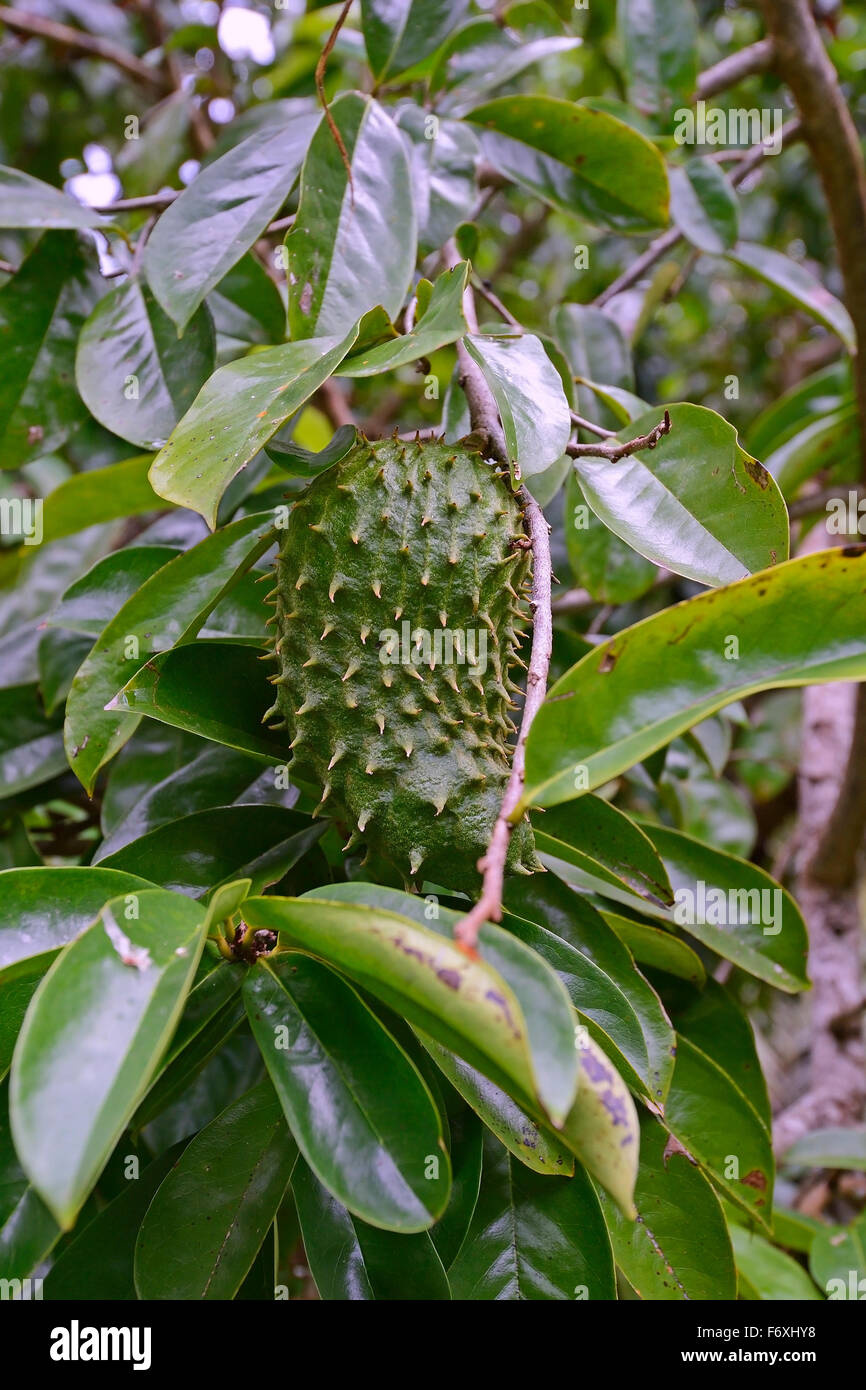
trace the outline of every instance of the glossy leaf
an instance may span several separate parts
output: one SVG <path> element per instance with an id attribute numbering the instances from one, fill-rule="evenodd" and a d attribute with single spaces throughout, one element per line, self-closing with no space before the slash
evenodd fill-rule
<path id="1" fill-rule="evenodd" d="M 666 1133 L 656 1120 L 645 1114 L 641 1126 L 641 1159 L 635 1192 L 638 1221 L 627 1221 L 602 1194 L 602 1203 L 617 1266 L 639 1299 L 649 1301 L 732 1300 L 736 1294 L 736 1279 L 731 1244 L 720 1203 L 707 1180 L 680 1149 L 669 1149 Z M 700 1258 L 696 1250 L 696 1241 L 700 1241 Z"/>
<path id="2" fill-rule="evenodd" d="M 463 312 L 463 296 L 468 278 L 468 264 L 462 263 L 446 271 L 436 280 L 429 303 L 410 333 L 371 347 L 346 359 L 335 372 L 337 376 L 360 377 L 372 376 L 393 369 L 434 353 L 465 334 L 467 327 Z"/>
<path id="3" fill-rule="evenodd" d="M 201 308 L 192 319 L 182 340 L 178 339 L 175 325 L 166 315 L 148 287 L 131 277 L 102 298 L 88 319 L 79 338 L 76 359 L 76 380 L 84 402 L 100 423 L 120 437 L 145 448 L 154 449 L 162 446 L 214 368 L 215 342 L 213 323 L 207 310 Z"/>
<path id="4" fill-rule="evenodd" d="M 386 76 L 393 77 L 420 62 L 436 50 L 462 20 L 468 8 L 468 0 L 362 0 L 361 15 L 364 38 L 369 63 L 378 82 L 383 81 Z"/>
<path id="5" fill-rule="evenodd" d="M 261 657 L 262 653 L 251 648 L 224 642 L 212 641 L 185 644 L 151 658 L 117 695 L 116 709 L 132 711 L 134 719 L 143 715 L 285 768 L 289 757 L 286 739 L 262 726 L 262 712 L 274 698 Z"/>
<path id="6" fill-rule="evenodd" d="M 134 546 L 106 555 L 65 591 L 47 620 L 47 626 L 65 629 L 96 638 L 120 607 L 159 569 L 179 552 L 172 546 Z"/>
<path id="7" fill-rule="evenodd" d="M 321 338 L 269 348 L 220 368 L 207 382 L 151 466 L 149 478 L 159 496 L 200 513 L 213 529 L 222 493 L 238 472 L 245 467 L 273 434 L 329 376 L 355 341 L 357 330 L 354 326 L 344 338 Z"/>
<path id="8" fill-rule="evenodd" d="M 751 1026 L 746 1015 L 726 990 L 714 980 L 709 980 L 702 990 L 678 989 L 669 1003 L 678 1031 L 720 1067 L 746 1097 L 758 1115 L 768 1133 L 772 1131 L 772 1114 L 765 1080 L 763 1076 Z"/>
<path id="9" fill-rule="evenodd" d="M 588 873 L 660 905 L 672 905 L 673 892 L 663 863 L 649 836 L 627 816 L 600 797 L 587 795 L 566 806 L 558 807 L 536 817 L 534 827 L 537 849 L 583 869 Z"/>
<path id="10" fill-rule="evenodd" d="M 707 158 L 697 157 L 690 160 L 684 165 L 671 167 L 668 172 L 671 200 L 671 213 L 673 221 L 694 247 L 701 251 L 713 254 L 720 254 L 731 248 L 736 242 L 738 234 L 738 204 L 733 188 L 718 164 Z"/>
<path id="11" fill-rule="evenodd" d="M 668 210 L 668 185 L 663 161 L 651 142 L 626 124 L 602 112 L 551 97 L 519 95 L 499 98 L 471 111 L 466 118 L 484 130 L 482 141 L 484 154 L 501 172 L 533 193 L 565 211 L 622 232 L 644 231 L 665 224 Z"/>
<path id="12" fill-rule="evenodd" d="M 630 391 L 634 384 L 634 375 L 631 350 L 621 327 L 608 313 L 591 305 L 567 303 L 558 306 L 551 315 L 554 334 L 577 379 L 606 383 L 597 392 Z M 594 419 L 592 398 L 581 401 Z M 628 413 L 623 421 L 635 417 Z"/>
<path id="13" fill-rule="evenodd" d="M 653 585 L 658 571 L 657 566 L 626 543 L 596 516 L 586 501 L 571 462 L 567 459 L 565 508 L 566 547 L 573 577 L 578 587 L 585 588 L 594 599 L 604 603 L 623 604 L 641 596 Z"/>
<path id="14" fill-rule="evenodd" d="M 143 835 L 104 859 L 102 864 L 134 873 L 146 868 L 154 882 L 167 889 L 198 897 L 216 884 L 248 874 L 266 854 L 273 856 L 272 870 L 258 879 L 255 892 L 276 881 L 320 838 L 325 827 L 298 812 L 273 804 L 214 807 L 181 816 Z"/>
<path id="15" fill-rule="evenodd" d="M 74 384 L 75 345 L 79 333 L 103 285 L 75 232 L 48 232 L 42 237 L 10 281 L 0 289 L 0 348 L 5 366 L 0 383 L 0 467 L 15 468 L 60 446 L 88 415 Z"/>
<path id="16" fill-rule="evenodd" d="M 675 107 L 690 106 L 697 80 L 697 61 L 698 22 L 693 0 L 617 0 L 617 21 L 620 40 L 623 45 L 629 101 L 642 113 L 668 118 Z"/>
<path id="17" fill-rule="evenodd" d="M 849 313 L 843 304 L 837 299 L 804 267 L 789 257 L 771 247 L 749 242 L 739 242 L 736 247 L 727 252 L 728 259 L 741 268 L 757 276 L 792 300 L 808 313 L 838 335 L 849 351 L 855 351 L 855 333 Z"/>
<path id="18" fill-rule="evenodd" d="M 700 987 L 706 981 L 706 971 L 699 957 L 693 950 L 670 931 L 615 913 L 604 911 L 600 914 L 632 954 L 637 963 L 660 970 Z"/>
<path id="19" fill-rule="evenodd" d="M 262 963 L 249 973 L 243 988 L 250 1023 L 293 1134 L 307 1162 L 332 1195 L 356 1215 L 374 1225 L 402 1233 L 426 1230 L 444 1211 L 450 1191 L 450 1168 L 435 1104 L 414 1065 L 352 987 L 318 962 L 294 952 L 273 965 Z"/>
<path id="20" fill-rule="evenodd" d="M 526 1023 L 516 996 L 502 977 L 482 960 L 473 963 L 447 939 L 394 913 L 354 900 L 346 892 L 357 885 L 343 885 L 340 893 L 335 886 L 332 901 L 315 893 L 299 899 L 273 897 L 248 899 L 243 920 L 257 927 L 280 931 L 286 944 L 298 946 L 347 974 L 495 1080 L 549 1105 L 559 1116 L 569 1106 L 574 1089 L 575 1055 L 557 1057 L 551 1075 L 538 1074 L 529 1048 Z M 562 988 L 553 976 L 556 991 Z"/>
<path id="21" fill-rule="evenodd" d="M 677 1053 L 672 1084 L 665 1104 L 665 1122 L 677 1139 L 712 1176 L 715 1182 L 735 1204 L 756 1218 L 766 1229 L 770 1229 L 774 1169 L 770 1137 L 762 1121 L 743 1094 L 716 1064 L 682 1035 L 678 1035 Z"/>
<path id="22" fill-rule="evenodd" d="M 284 338 L 285 322 L 285 310 L 279 290 L 262 265 L 251 252 L 243 257 L 219 282 L 206 299 L 213 318 L 222 354 L 220 360 L 222 364 L 227 343 L 232 349 L 243 348 L 248 344 L 268 345 L 280 342 Z"/>
<path id="23" fill-rule="evenodd" d="M 470 220 L 478 198 L 476 176 L 480 147 L 476 133 L 466 124 L 441 116 L 435 117 L 436 125 L 432 125 L 430 114 L 417 105 L 408 103 L 396 112 L 397 126 L 406 136 L 418 227 L 418 241 L 422 250 L 431 251 L 443 245 L 462 223 Z M 430 138 L 428 133 L 434 130 L 436 138 Z"/>
<path id="24" fill-rule="evenodd" d="M 533 1119 L 497 1085 L 421 1030 L 415 1029 L 418 1037 L 448 1080 L 503 1145 L 528 1167 L 544 1175 L 569 1176 L 574 1172 L 574 1158 L 567 1148 L 551 1133 Z"/>
<path id="25" fill-rule="evenodd" d="M 105 219 L 60 190 L 16 168 L 0 165 L 0 224 L 4 228 L 71 229 L 93 228 L 105 224 Z"/>
<path id="26" fill-rule="evenodd" d="M 87 791 L 91 791 L 98 771 L 125 744 L 137 725 L 135 716 L 104 711 L 106 705 L 148 656 L 194 636 L 208 615 L 235 581 L 270 546 L 272 518 L 266 514 L 247 517 L 230 525 L 168 563 L 148 580 L 120 609 L 104 629 L 74 681 L 66 709 L 65 743 L 70 764 Z"/>
<path id="27" fill-rule="evenodd" d="M 557 1124 L 575 1096 L 578 1066 L 574 1054 L 573 1025 L 567 994 L 554 973 L 509 934 L 489 923 L 482 929 L 478 947 L 483 963 L 499 974 L 516 996 L 526 1024 L 526 1039 L 536 1074 L 539 1100 Z M 326 886 L 311 891 L 307 897 L 362 903 L 408 918 L 424 930 L 432 931 L 452 945 L 454 927 L 460 914 L 440 905 L 434 912 L 426 900 L 382 886 L 358 883 Z"/>
<path id="28" fill-rule="evenodd" d="M 333 335 L 342 338 L 366 312 L 381 304 L 390 318 L 394 318 L 403 301 L 414 268 L 416 232 L 408 158 L 402 137 L 378 102 L 355 93 L 345 93 L 331 103 L 330 113 L 344 146 L 351 171 L 351 181 L 339 147 L 326 120 L 321 121 L 309 147 L 302 172 L 298 216 L 286 240 L 289 268 L 289 325 L 293 340 Z"/>
<path id="29" fill-rule="evenodd" d="M 11 1073 L 10 1104 L 15 1147 L 30 1179 L 62 1227 L 71 1228 L 81 1206 L 145 1090 L 178 1019 L 197 966 L 203 940 L 201 910 L 186 899 L 152 888 L 137 893 L 135 902 L 115 898 L 55 962 L 34 997 L 18 1040 Z"/>
<path id="30" fill-rule="evenodd" d="M 484 1127 L 476 1114 L 463 1101 L 456 1091 L 446 1086 L 443 1101 L 446 1112 L 449 1135 L 448 1142 L 452 1171 L 451 1193 L 446 1211 L 431 1230 L 430 1236 L 444 1267 L 448 1268 L 456 1256 L 466 1236 L 477 1202 L 481 1177 Z"/>
<path id="31" fill-rule="evenodd" d="M 767 471 L 738 446 L 736 430 L 712 410 L 683 403 L 669 408 L 673 428 L 651 449 L 642 450 L 617 462 L 589 457 L 577 459 L 575 466 L 585 497 L 595 512 L 616 534 L 648 559 L 704 584 L 717 585 L 733 582 L 788 557 L 788 518 L 780 491 Z M 662 418 L 657 408 L 623 428 L 618 436 L 624 443 L 650 431 Z"/>
<path id="32" fill-rule="evenodd" d="M 820 1300 L 820 1294 L 802 1266 L 788 1254 L 773 1245 L 758 1233 L 749 1231 L 731 1221 L 729 1229 L 736 1262 L 740 1298 L 762 1301 L 799 1301 Z"/>
<path id="33" fill-rule="evenodd" d="M 706 593 L 664 611 L 604 641 L 554 684 L 533 724 L 527 746 L 527 789 L 515 815 L 533 805 L 551 806 L 607 782 L 725 704 L 761 689 L 833 679 L 856 679 L 866 674 L 866 642 L 863 635 L 862 561 L 866 547 L 848 548 L 801 557 L 719 591 Z M 725 658 L 726 642 L 733 632 L 738 636 L 739 661 Z"/>
<path id="34" fill-rule="evenodd" d="M 862 1213 L 848 1228 L 830 1229 L 817 1234 L 812 1244 L 809 1259 L 809 1268 L 818 1286 L 834 1301 L 844 1298 L 861 1300 L 866 1278 L 866 1219 Z M 800 1297 L 814 1296 L 804 1293 Z"/>
<path id="35" fill-rule="evenodd" d="M 5 795 L 9 796 L 48 781 L 64 770 L 65 756 L 62 751 L 61 714 L 46 714 L 36 684 L 0 688 L 0 781 Z"/>
<path id="36" fill-rule="evenodd" d="M 599 1202 L 589 1178 L 579 1168 L 571 1178 L 543 1178 L 517 1162 L 493 1137 L 486 1137 L 481 1189 L 469 1233 L 449 1273 L 454 1298 L 475 1301 L 504 1300 L 614 1300 L 615 1282 L 612 1253 Z"/>
<path id="37" fill-rule="evenodd" d="M 12 1139 L 8 1109 L 8 1086 L 4 1084 L 0 1089 L 0 1279 L 28 1279 L 49 1253 L 62 1233 L 50 1212 L 29 1181 L 19 1162 Z"/>
<path id="38" fill-rule="evenodd" d="M 808 937 L 805 922 L 794 898 L 761 868 L 665 827 L 645 827 L 665 863 L 677 899 L 672 918 L 686 932 L 753 975 L 790 993 L 808 987 L 806 972 Z"/>
<path id="39" fill-rule="evenodd" d="M 467 350 L 480 367 L 496 401 L 501 416 L 512 474 L 515 480 L 531 477 L 543 472 L 564 454 L 571 428 L 568 404 L 559 374 L 536 336 L 529 334 L 517 337 L 470 334 L 464 340 Z"/>
<path id="40" fill-rule="evenodd" d="M 52 542 L 95 524 L 165 508 L 165 504 L 154 492 L 147 478 L 149 456 L 137 456 L 111 465 L 103 469 L 95 469 L 73 475 L 60 484 L 46 500 L 43 517 L 43 543 Z"/>
<path id="41" fill-rule="evenodd" d="M 317 1180 L 303 1160 L 299 1160 L 292 1183 L 307 1259 L 321 1299 L 325 1301 L 371 1301 L 375 1300 L 448 1301 L 451 1296 L 448 1280 L 440 1258 L 428 1232 L 398 1234 L 368 1225 L 350 1214 Z"/>
<path id="42" fill-rule="evenodd" d="M 144 251 L 144 270 L 155 295 L 167 315 L 183 330 L 208 292 L 215 287 L 250 248 L 282 206 L 297 177 L 317 119 L 303 107 L 288 120 L 247 138 L 207 165 L 160 217 Z"/>
<path id="43" fill-rule="evenodd" d="M 4 908 L 0 931 L 0 981 L 8 981 L 20 974 L 29 974 L 32 967 L 29 963 L 40 957 L 47 964 L 58 951 L 88 927 L 106 902 L 124 893 L 134 893 L 154 886 L 146 880 L 135 875 L 100 867 L 47 867 L 13 868 L 0 873 L 0 892 Z"/>
<path id="44" fill-rule="evenodd" d="M 586 899 L 550 874 L 508 883 L 505 897 L 508 925 L 545 957 L 561 977 L 586 1029 L 628 1075 L 632 1085 L 661 1103 L 671 1081 L 674 1037 L 671 1023 L 654 990 L 635 968 L 629 952 Z"/>
<path id="45" fill-rule="evenodd" d="M 156 1193 L 139 1231 L 135 1254 L 135 1284 L 140 1299 L 223 1300 L 233 1298 L 249 1271 L 273 1221 L 290 1180 L 298 1152 L 287 1129 L 282 1110 L 269 1082 L 264 1082 L 239 1098 L 196 1135 Z"/>

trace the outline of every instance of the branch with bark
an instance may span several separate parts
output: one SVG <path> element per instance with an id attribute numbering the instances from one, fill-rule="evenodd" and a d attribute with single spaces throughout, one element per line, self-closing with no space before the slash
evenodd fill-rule
<path id="1" fill-rule="evenodd" d="M 30 12 L 0 5 L 0 22 L 11 31 L 29 37 L 34 37 L 63 46 L 75 53 L 107 62 L 137 81 L 165 90 L 170 85 L 162 68 L 151 66 L 119 46 L 96 36 Z"/>
<path id="2" fill-rule="evenodd" d="M 866 826 L 866 686 L 824 685 L 807 689 L 804 700 L 803 749 L 799 784 L 801 841 L 797 894 L 809 927 L 812 1022 L 811 1085 L 805 1095 L 776 1119 L 773 1138 L 777 1152 L 782 1153 L 800 1136 L 820 1127 L 861 1121 L 866 1100 L 861 1015 L 861 929 L 858 896 L 860 858 Z M 860 425 L 861 480 L 866 482 L 866 173 L 857 132 L 807 0 L 760 0 L 766 25 L 774 46 L 774 67 L 794 95 L 805 138 L 823 187 L 833 228 L 848 309 L 855 326 L 857 347 L 852 366 Z M 840 1031 L 837 1020 L 850 1015 L 857 1021 L 852 1028 Z M 824 528 L 818 528 L 818 540 L 827 541 Z"/>

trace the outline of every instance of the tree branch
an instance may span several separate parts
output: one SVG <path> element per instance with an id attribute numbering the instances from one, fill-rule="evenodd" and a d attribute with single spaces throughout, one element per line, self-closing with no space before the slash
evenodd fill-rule
<path id="1" fill-rule="evenodd" d="M 753 44 L 726 57 L 699 75 L 695 95 L 697 99 L 706 99 L 734 86 L 745 78 L 763 71 L 772 66 L 775 50 L 772 38 L 766 37 Z"/>
<path id="2" fill-rule="evenodd" d="M 482 875 L 482 892 L 476 904 L 455 926 L 455 938 L 466 952 L 474 955 L 479 931 L 486 921 L 500 921 L 507 852 L 514 826 L 513 813 L 521 798 L 525 779 L 525 746 L 534 717 L 545 697 L 552 649 L 552 638 L 550 529 L 541 508 L 524 486 L 516 492 L 524 511 L 524 518 L 533 559 L 530 603 L 533 619 L 533 634 L 521 724 L 512 757 L 511 773 L 487 851 L 477 865 Z M 486 450 L 501 462 L 508 462 L 507 448 L 495 401 L 482 372 L 460 339 L 457 344 L 460 383 L 466 396 L 472 428 L 486 439 Z M 463 298 L 464 313 L 470 332 L 477 332 L 478 324 L 473 292 L 468 285 Z M 445 249 L 446 264 L 451 268 L 460 261 L 455 244 L 449 241 Z"/>
<path id="3" fill-rule="evenodd" d="M 0 22 L 14 32 L 60 44 L 77 52 L 109 63 L 139 81 L 165 90 L 167 85 L 164 73 L 158 68 L 152 67 L 115 44 L 82 31 L 29 12 L 0 5 Z"/>
<path id="4" fill-rule="evenodd" d="M 571 444 L 567 446 L 566 452 L 571 458 L 586 457 L 601 457 L 613 463 L 642 450 L 655 448 L 661 438 L 669 433 L 672 427 L 669 411 L 665 408 L 663 419 L 647 433 L 624 443 L 603 443 Z"/>

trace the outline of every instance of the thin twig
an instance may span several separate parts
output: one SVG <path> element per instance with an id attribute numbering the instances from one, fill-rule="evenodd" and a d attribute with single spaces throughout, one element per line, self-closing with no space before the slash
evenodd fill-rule
<path id="1" fill-rule="evenodd" d="M 606 429 L 583 417 L 572 410 L 570 413 L 572 423 L 579 427 L 604 438 L 616 438 L 617 432 L 613 430 Z"/>
<path id="2" fill-rule="evenodd" d="M 772 38 L 765 37 L 751 45 L 726 57 L 699 75 L 695 96 L 699 99 L 705 99 L 729 88 L 750 76 L 765 71 L 773 64 L 775 48 Z"/>
<path id="3" fill-rule="evenodd" d="M 532 551 L 533 565 L 530 605 L 533 617 L 533 634 L 525 698 L 520 729 L 512 757 L 512 768 L 500 811 L 486 853 L 477 865 L 482 873 L 481 895 L 475 905 L 455 926 L 455 936 L 466 951 L 474 953 L 480 929 L 486 921 L 501 921 L 505 870 L 510 838 L 515 827 L 514 812 L 521 799 L 525 782 L 525 748 L 531 725 L 545 697 L 552 649 L 552 640 L 550 528 L 539 505 L 525 489 L 521 488 L 519 492 Z"/>
<path id="4" fill-rule="evenodd" d="M 160 69 L 152 67 L 113 43 L 33 13 L 0 5 L 0 22 L 14 32 L 60 44 L 79 53 L 107 62 L 139 81 L 165 89 L 166 85 L 165 76 Z"/>
<path id="5" fill-rule="evenodd" d="M 320 54 L 315 70 L 315 84 L 318 97 L 322 106 L 327 124 L 337 146 L 348 178 L 351 199 L 354 206 L 354 183 L 351 165 L 344 141 L 331 113 L 324 87 L 324 77 L 328 59 L 333 49 L 340 31 L 349 13 L 353 0 L 346 0 Z"/>
<path id="6" fill-rule="evenodd" d="M 475 290 L 517 333 L 522 334 L 524 330 L 520 322 L 503 303 L 492 289 L 489 283 L 480 281 L 477 277 L 473 276 L 472 283 Z"/>
<path id="7" fill-rule="evenodd" d="M 487 921 L 501 920 L 504 878 L 509 842 L 514 828 L 513 813 L 521 798 L 525 779 L 525 745 L 534 718 L 545 697 L 552 647 L 552 637 L 550 528 L 539 505 L 523 486 L 516 493 L 522 507 L 533 561 L 530 602 L 533 619 L 533 637 L 521 723 L 512 758 L 511 773 L 487 850 L 477 866 L 482 874 L 482 889 L 478 902 L 455 926 L 455 938 L 467 953 L 474 954 L 481 926 Z M 460 382 L 466 396 L 472 429 L 486 438 L 486 451 L 503 463 L 508 461 L 507 448 L 495 401 L 483 374 L 460 339 L 457 344 Z M 477 332 L 478 324 L 473 291 L 468 285 L 463 298 L 464 315 L 471 332 Z M 454 241 L 447 243 L 444 256 L 450 268 L 460 261 Z"/>
<path id="8" fill-rule="evenodd" d="M 13 275 L 17 272 L 17 268 L 11 263 L 4 259 L 0 259 L 0 272 L 7 274 Z"/>
<path id="9" fill-rule="evenodd" d="M 166 189 L 157 193 L 124 199 L 119 199 L 111 203 L 92 207 L 92 211 L 102 215 L 111 215 L 117 212 L 126 212 L 151 209 L 164 209 L 180 195 L 181 190 Z"/>
<path id="10" fill-rule="evenodd" d="M 665 408 L 663 419 L 647 433 L 624 443 L 612 444 L 569 444 L 565 451 L 571 458 L 588 457 L 599 457 L 615 463 L 642 450 L 655 448 L 661 438 L 671 432 L 672 424 L 669 411 Z"/>

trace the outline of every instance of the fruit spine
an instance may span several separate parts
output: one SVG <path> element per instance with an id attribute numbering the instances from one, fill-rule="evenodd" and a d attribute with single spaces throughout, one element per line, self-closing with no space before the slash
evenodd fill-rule
<path id="1" fill-rule="evenodd" d="M 413 881 L 422 876 L 449 887 L 473 889 L 479 881 L 477 862 L 489 841 L 509 775 L 513 700 L 519 624 L 525 616 L 522 594 L 529 564 L 521 510 L 507 480 L 476 452 L 438 442 L 403 442 L 396 438 L 379 444 L 360 440 L 343 459 L 317 477 L 293 507 L 276 560 L 275 614 L 276 700 L 268 714 L 289 729 L 292 776 L 322 788 L 317 810 L 350 831 L 347 849 L 363 841 Z M 508 867 L 526 871 L 536 866 L 531 830 L 526 820 L 512 835 Z"/>

